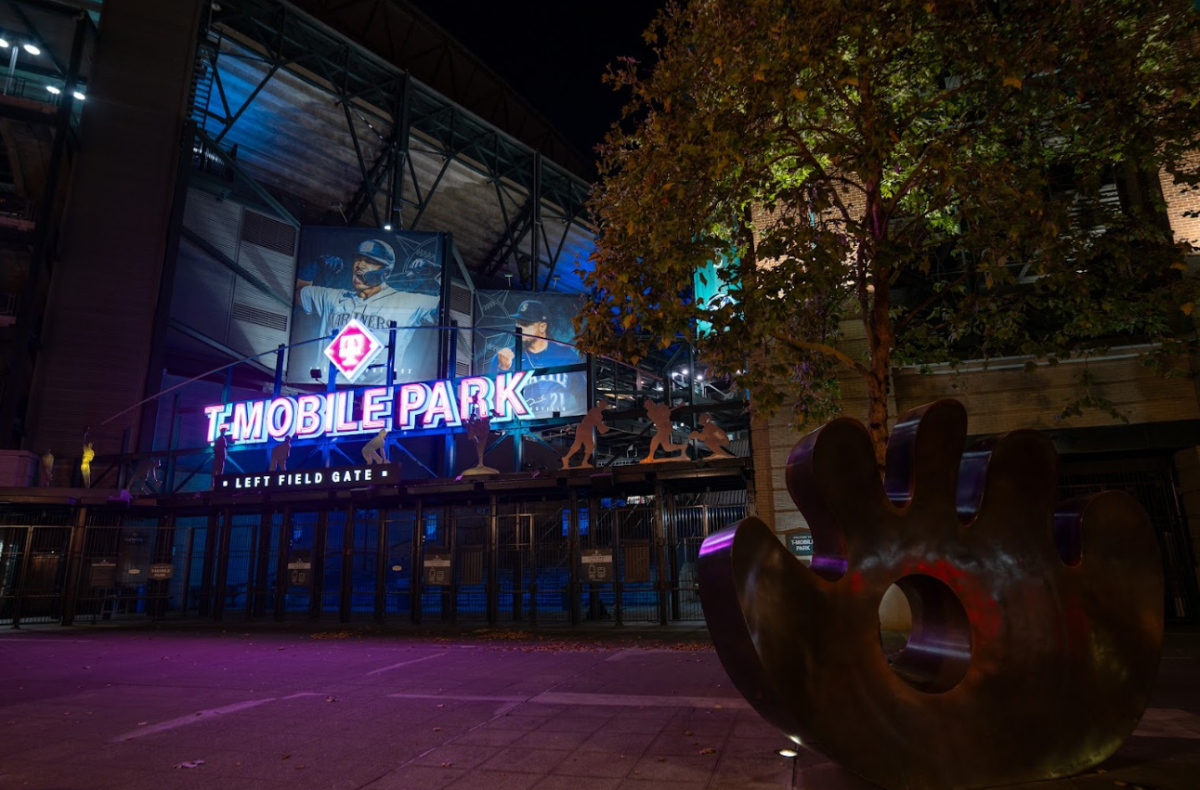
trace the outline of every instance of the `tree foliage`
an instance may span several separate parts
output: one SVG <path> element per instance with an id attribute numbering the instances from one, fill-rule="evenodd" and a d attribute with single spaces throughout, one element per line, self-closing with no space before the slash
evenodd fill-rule
<path id="1" fill-rule="evenodd" d="M 611 67 L 608 79 L 632 98 L 601 149 L 601 180 L 591 203 L 601 230 L 588 282 L 593 294 L 578 323 L 584 346 L 632 360 L 679 338 L 695 343 L 715 372 L 735 377 L 767 412 L 788 404 L 801 424 L 823 421 L 838 410 L 837 366 L 853 369 L 868 384 L 868 426 L 881 453 L 887 435 L 887 395 L 892 367 L 1020 355 L 1054 360 L 1098 351 L 1131 338 L 1176 352 L 1196 288 L 1164 217 L 1157 172 L 1163 166 L 1186 187 L 1200 178 L 1182 165 L 1200 133 L 1200 72 L 1194 60 L 1200 18 L 1188 0 L 1002 0 L 689 0 L 668 4 L 645 35 L 657 58 L 651 68 L 627 59 Z M 695 298 L 695 277 L 712 260 L 730 298 L 704 304 Z M 844 319 L 860 320 L 867 339 L 862 353 L 837 347 Z"/>

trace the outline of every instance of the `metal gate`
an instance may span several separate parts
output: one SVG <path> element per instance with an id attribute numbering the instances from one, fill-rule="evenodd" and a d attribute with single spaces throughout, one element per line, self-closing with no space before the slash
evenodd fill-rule
<path id="1" fill-rule="evenodd" d="M 452 568 L 455 603 L 454 613 L 456 621 L 481 622 L 489 620 L 488 601 L 488 588 L 491 582 L 485 569 L 490 518 L 490 508 L 484 507 L 457 507 L 452 509 L 451 518 L 454 530 Z"/>
<path id="2" fill-rule="evenodd" d="M 1064 462 L 1058 492 L 1061 499 L 1083 496 L 1106 490 L 1123 490 L 1136 497 L 1146 510 L 1157 536 L 1163 563 L 1165 587 L 1165 618 L 1168 623 L 1195 623 L 1198 618 L 1197 591 L 1191 540 L 1175 488 L 1173 471 L 1167 458 L 1144 458 L 1091 462 Z"/>
<path id="3" fill-rule="evenodd" d="M 525 505 L 505 505 L 498 508 L 496 533 L 497 619 L 518 622 L 540 623 L 567 622 L 571 616 L 570 593 L 573 573 L 567 523 L 568 513 L 562 508 L 547 502 L 538 508 Z"/>
<path id="4" fill-rule="evenodd" d="M 390 510 L 384 516 L 382 528 L 385 541 L 385 570 L 384 577 L 382 619 L 408 618 L 412 618 L 412 594 L 413 576 L 420 571 L 416 568 L 413 549 L 416 514 L 412 511 Z"/>
<path id="5" fill-rule="evenodd" d="M 174 530 L 162 529 L 157 518 L 128 519 L 113 517 L 110 513 L 94 516 L 84 533 L 75 584 L 78 591 L 73 614 L 76 621 L 89 622 L 104 620 L 158 618 L 164 615 L 168 602 L 169 591 L 158 572 L 163 560 L 170 561 Z"/>
<path id="6" fill-rule="evenodd" d="M 14 624 L 30 620 L 90 623 L 118 619 L 196 618 L 253 620 L 473 622 L 517 622 L 542 625 L 585 621 L 660 622 L 703 618 L 696 590 L 695 564 L 705 535 L 741 517 L 745 506 L 677 505 L 668 496 L 628 501 L 572 498 L 568 501 L 518 502 L 389 509 L 364 508 L 343 502 L 324 509 L 190 512 L 143 516 L 108 508 L 88 512 L 63 509 L 58 524 L 0 524 L 0 620 Z"/>
<path id="7" fill-rule="evenodd" d="M 708 508 L 702 505 L 674 508 L 670 520 L 671 528 L 668 551 L 672 582 L 670 590 L 670 618 L 674 620 L 703 620 L 703 613 L 699 598 L 696 565 L 701 544 L 709 532 Z"/>
<path id="8" fill-rule="evenodd" d="M 420 532 L 418 538 L 421 546 L 418 585 L 420 592 L 420 621 L 425 622 L 452 621 L 454 604 L 453 579 L 452 531 L 448 525 L 449 509 L 444 507 L 431 508 L 420 510 Z"/>
<path id="9" fill-rule="evenodd" d="M 0 526 L 0 622 L 16 626 L 21 623 L 56 622 L 62 617 L 62 601 L 68 565 L 67 559 L 71 529 L 66 526 Z"/>
<path id="10" fill-rule="evenodd" d="M 613 508 L 613 544 L 616 562 L 616 578 L 615 613 L 617 622 L 658 622 L 661 618 L 658 584 L 660 571 L 655 530 L 656 508 L 648 504 Z"/>
<path id="11" fill-rule="evenodd" d="M 318 575 L 324 552 L 324 512 L 301 511 L 292 513 L 284 525 L 286 543 L 285 566 L 281 571 L 284 575 L 284 588 L 282 610 L 282 618 L 289 620 L 303 620 L 317 617 L 320 610 Z"/>
<path id="12" fill-rule="evenodd" d="M 590 561 L 580 575 L 580 618 L 585 621 L 601 621 L 614 620 L 616 613 L 616 590 L 618 585 L 615 560 L 616 512 L 612 507 L 602 507 L 600 500 L 593 499 L 584 507 L 579 507 L 579 542 L 581 555 L 586 555 Z"/>

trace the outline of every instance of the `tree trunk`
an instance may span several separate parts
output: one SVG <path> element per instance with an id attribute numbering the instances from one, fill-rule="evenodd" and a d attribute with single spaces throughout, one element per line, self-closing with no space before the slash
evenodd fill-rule
<path id="1" fill-rule="evenodd" d="M 888 433 L 888 402 L 891 356 L 894 343 L 894 332 L 890 315 L 890 296 L 891 270 L 885 261 L 880 261 L 880 247 L 887 235 L 887 220 L 878 199 L 878 193 L 873 189 L 868 189 L 866 209 L 871 218 L 871 245 L 868 251 L 871 282 L 868 310 L 864 310 L 864 319 L 870 359 L 867 373 L 868 397 L 868 414 L 867 425 L 874 449 L 876 462 L 880 475 L 884 474 Z"/>
<path id="2" fill-rule="evenodd" d="M 884 471 L 888 436 L 888 397 L 890 357 L 889 350 L 879 350 L 873 348 L 869 372 L 867 376 L 868 392 L 868 415 L 867 426 L 874 448 L 876 463 L 881 475 Z"/>

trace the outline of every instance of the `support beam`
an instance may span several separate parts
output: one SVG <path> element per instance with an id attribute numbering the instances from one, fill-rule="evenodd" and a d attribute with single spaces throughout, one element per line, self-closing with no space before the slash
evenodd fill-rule
<path id="1" fill-rule="evenodd" d="M 301 228 L 301 223 L 252 177 L 214 140 L 202 129 L 195 128 L 196 136 L 206 147 L 206 151 L 213 153 L 267 205 L 276 213 L 279 218 L 296 228 Z"/>

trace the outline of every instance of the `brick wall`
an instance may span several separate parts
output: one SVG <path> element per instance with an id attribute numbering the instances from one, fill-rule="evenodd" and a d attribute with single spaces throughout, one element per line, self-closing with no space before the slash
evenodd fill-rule
<path id="1" fill-rule="evenodd" d="M 1116 425 L 1120 423 L 1101 411 L 1086 411 L 1083 416 L 1062 420 L 1056 418 L 1066 402 L 1079 394 L 1077 379 L 1083 364 L 1041 365 L 1028 374 L 1015 362 L 1013 368 L 970 371 L 956 375 L 922 374 L 911 369 L 894 373 L 894 403 L 889 405 L 892 422 L 903 412 L 941 398 L 952 397 L 963 403 L 969 414 L 968 432 L 973 435 L 997 433 L 1018 428 L 1056 429 Z M 1164 378 L 1133 357 L 1093 360 L 1088 366 L 1097 379 L 1093 393 L 1111 400 L 1132 424 L 1200 419 L 1200 403 L 1192 380 L 1185 378 Z M 783 481 L 788 454 L 801 435 L 791 426 L 791 415 L 781 412 L 769 419 L 757 414 L 752 422 L 757 509 L 761 518 L 780 532 L 807 526 L 790 498 Z M 866 389 L 859 377 L 847 371 L 841 378 L 843 389 L 843 415 L 865 421 L 867 406 Z M 1196 495 L 1196 513 L 1200 515 L 1200 494 Z M 862 340 L 853 336 L 848 341 L 851 345 Z"/>
<path id="2" fill-rule="evenodd" d="M 1182 187 L 1174 182 L 1167 173 L 1161 172 L 1160 179 L 1167 206 L 1167 212 L 1177 241 L 1185 241 L 1200 250 L 1200 218 L 1183 216 L 1186 211 L 1200 212 L 1200 190 L 1184 192 Z M 1193 168 L 1200 167 L 1200 152 L 1194 152 L 1185 159 L 1185 165 Z"/>

